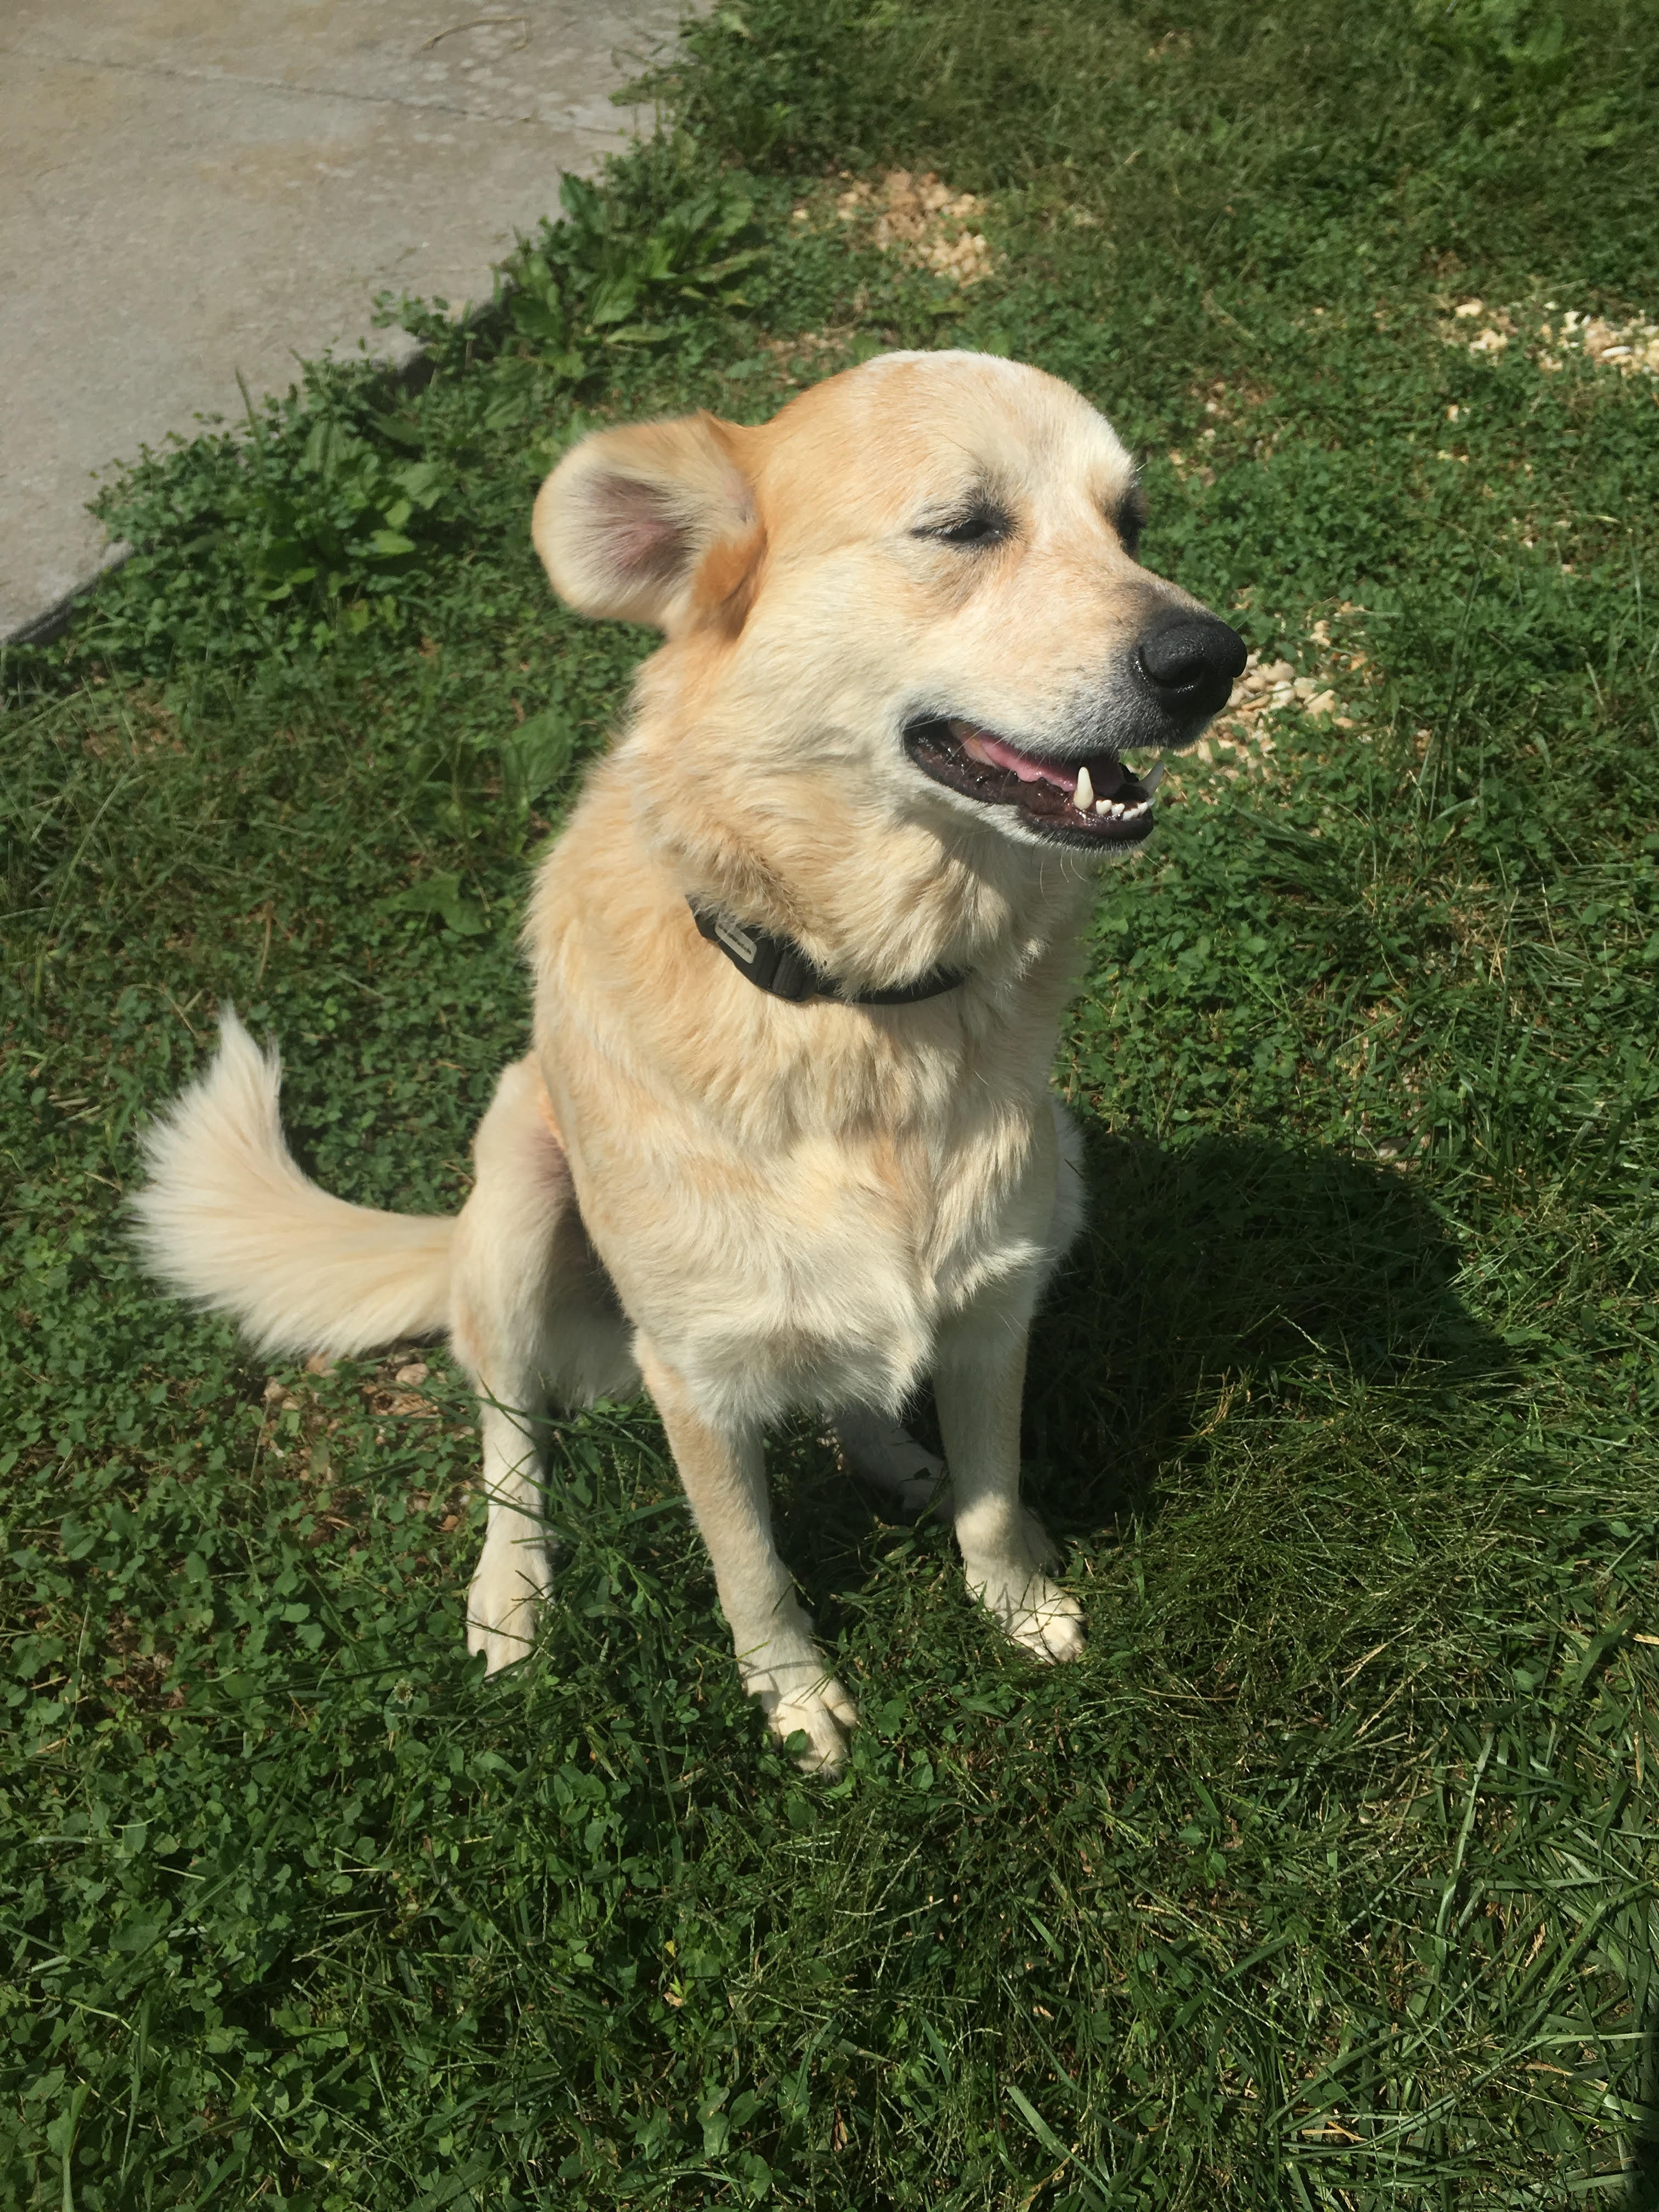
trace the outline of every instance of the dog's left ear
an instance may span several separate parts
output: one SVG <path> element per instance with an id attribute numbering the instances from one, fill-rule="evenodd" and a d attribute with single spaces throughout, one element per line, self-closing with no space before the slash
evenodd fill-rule
<path id="1" fill-rule="evenodd" d="M 747 568 L 739 551 L 758 552 L 758 529 L 751 489 L 738 459 L 741 431 L 706 413 L 591 434 L 569 451 L 540 489 L 532 514 L 532 537 L 555 590 L 570 606 L 590 616 L 633 620 L 675 633 L 708 593 L 696 589 L 699 573 L 715 548 L 723 549 L 715 599 L 725 601 L 732 589 L 727 573 Z"/>

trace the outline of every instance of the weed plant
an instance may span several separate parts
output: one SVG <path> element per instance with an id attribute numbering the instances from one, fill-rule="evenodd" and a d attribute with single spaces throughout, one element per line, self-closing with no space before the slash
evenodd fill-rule
<path id="1" fill-rule="evenodd" d="M 431 346 L 422 389 L 324 369 L 232 430 L 143 459 L 108 503 L 141 550 L 51 649 L 11 655 L 0 744 L 4 810 L 3 1542 L 9 1728 L 0 1778 L 4 2200 L 98 2212 L 256 2203 L 366 2212 L 541 2207 L 1505 2208 L 1659 2203 L 1655 1905 L 1659 942 L 1654 380 L 1543 337 L 1567 307 L 1618 320 L 1657 307 L 1651 14 L 1588 0 L 1567 21 L 1504 0 L 1376 11 L 975 0 L 745 0 L 702 17 L 665 98 L 675 122 L 521 249 L 493 311 L 464 327 L 406 303 Z M 1090 1657 L 1048 1674 L 1021 1662 L 964 1599 L 945 1536 L 877 1522 L 805 1424 L 772 1452 L 786 1548 L 865 1717 L 845 1779 L 814 1787 L 762 1741 L 648 1406 L 603 1406 L 550 1431 L 560 1589 L 536 1656 L 487 1684 L 464 1651 L 461 1601 L 482 1523 L 466 1392 L 434 1348 L 313 1372 L 255 1362 L 229 1329 L 157 1298 L 133 1265 L 121 1213 L 143 1116 L 199 1066 L 220 999 L 283 1041 L 295 1149 L 329 1187 L 371 1204 L 453 1209 L 493 1074 L 527 1032 L 514 938 L 528 866 L 619 712 L 642 635 L 580 624 L 551 604 L 526 542 L 535 482 L 585 424 L 697 405 L 761 420 L 797 386 L 882 345 L 949 343 L 1022 354 L 1080 384 L 1146 455 L 1148 561 L 1232 616 L 1261 655 L 1333 690 L 1343 720 L 1289 705 L 1177 774 L 1151 853 L 1105 878 L 1056 1077 L 1087 1126 L 1093 1224 L 1034 1341 L 1027 1476 L 1089 1611 Z M 981 194 L 992 273 L 960 289 L 836 212 L 850 176 L 898 163 Z"/>

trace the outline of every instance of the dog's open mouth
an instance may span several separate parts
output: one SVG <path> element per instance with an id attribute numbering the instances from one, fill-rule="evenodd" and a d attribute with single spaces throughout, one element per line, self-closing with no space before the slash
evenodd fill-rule
<path id="1" fill-rule="evenodd" d="M 1113 751 L 1063 763 L 1025 752 L 976 725 L 957 718 L 927 717 L 910 723 L 905 732 L 906 749 L 915 763 L 933 779 L 981 804 L 1012 806 L 1032 829 L 1060 841 L 1080 845 L 1123 845 L 1139 842 L 1151 834 L 1154 820 L 1154 792 L 1164 774 L 1161 763 L 1138 778 Z"/>

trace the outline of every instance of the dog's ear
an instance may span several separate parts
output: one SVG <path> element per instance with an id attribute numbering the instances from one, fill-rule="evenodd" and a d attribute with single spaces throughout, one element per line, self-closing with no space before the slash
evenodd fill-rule
<path id="1" fill-rule="evenodd" d="M 706 557 L 717 547 L 730 548 L 733 557 L 717 565 L 747 568 L 735 556 L 746 540 L 759 544 L 753 498 L 738 457 L 741 431 L 706 413 L 594 433 L 573 447 L 540 489 L 532 515 L 532 537 L 556 593 L 570 605 L 588 616 L 628 619 L 674 632 L 706 594 L 694 589 Z"/>

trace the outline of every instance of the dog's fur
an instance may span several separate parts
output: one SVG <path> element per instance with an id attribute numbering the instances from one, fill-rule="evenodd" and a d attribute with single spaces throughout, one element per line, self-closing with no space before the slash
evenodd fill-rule
<path id="1" fill-rule="evenodd" d="M 444 1328 L 480 1391 L 489 1528 L 469 1596 L 469 1643 L 495 1668 L 526 1652 L 550 1572 L 532 1419 L 544 1405 L 650 1389 L 708 1550 L 743 1675 L 780 1737 L 804 1729 L 809 1765 L 836 1765 L 854 1708 L 824 1667 L 770 1533 L 761 1437 L 793 1409 L 822 1409 L 853 1468 L 915 1503 L 943 1473 L 896 1425 L 904 1399 L 931 1376 L 949 1464 L 950 1504 L 970 1591 L 1037 1658 L 1071 1659 L 1083 1649 L 1079 1605 L 1046 1574 L 1047 1544 L 1018 1504 L 1018 1417 L 1029 1326 L 1043 1282 L 1081 1218 L 1077 1145 L 1047 1080 L 1094 878 L 1094 857 L 921 772 L 903 738 L 918 714 L 958 717 L 1054 755 L 1123 744 L 1124 662 L 1149 618 L 1195 605 L 1135 563 L 1125 520 L 1134 498 L 1132 462 L 1108 424 L 1066 386 L 1001 360 L 949 353 L 880 357 L 805 393 L 759 429 L 698 417 L 596 433 L 570 452 L 538 498 L 532 533 L 556 592 L 584 613 L 655 623 L 667 641 L 640 672 L 630 726 L 599 766 L 538 875 L 525 939 L 535 985 L 534 1049 L 504 1073 L 476 1139 L 477 1186 L 458 1219 L 401 1218 L 343 1204 L 307 1182 L 285 1152 L 277 1115 L 278 1067 L 228 1014 L 216 1063 L 151 1131 L 140 1225 L 154 1264 L 175 1287 L 236 1316 L 265 1349 L 346 1352 Z M 959 987 L 916 1004 L 787 1003 L 756 989 L 696 927 L 687 899 L 794 939 L 850 996 L 958 968 Z M 988 544 L 951 535 L 949 518 L 989 498 L 1008 526 Z"/>

